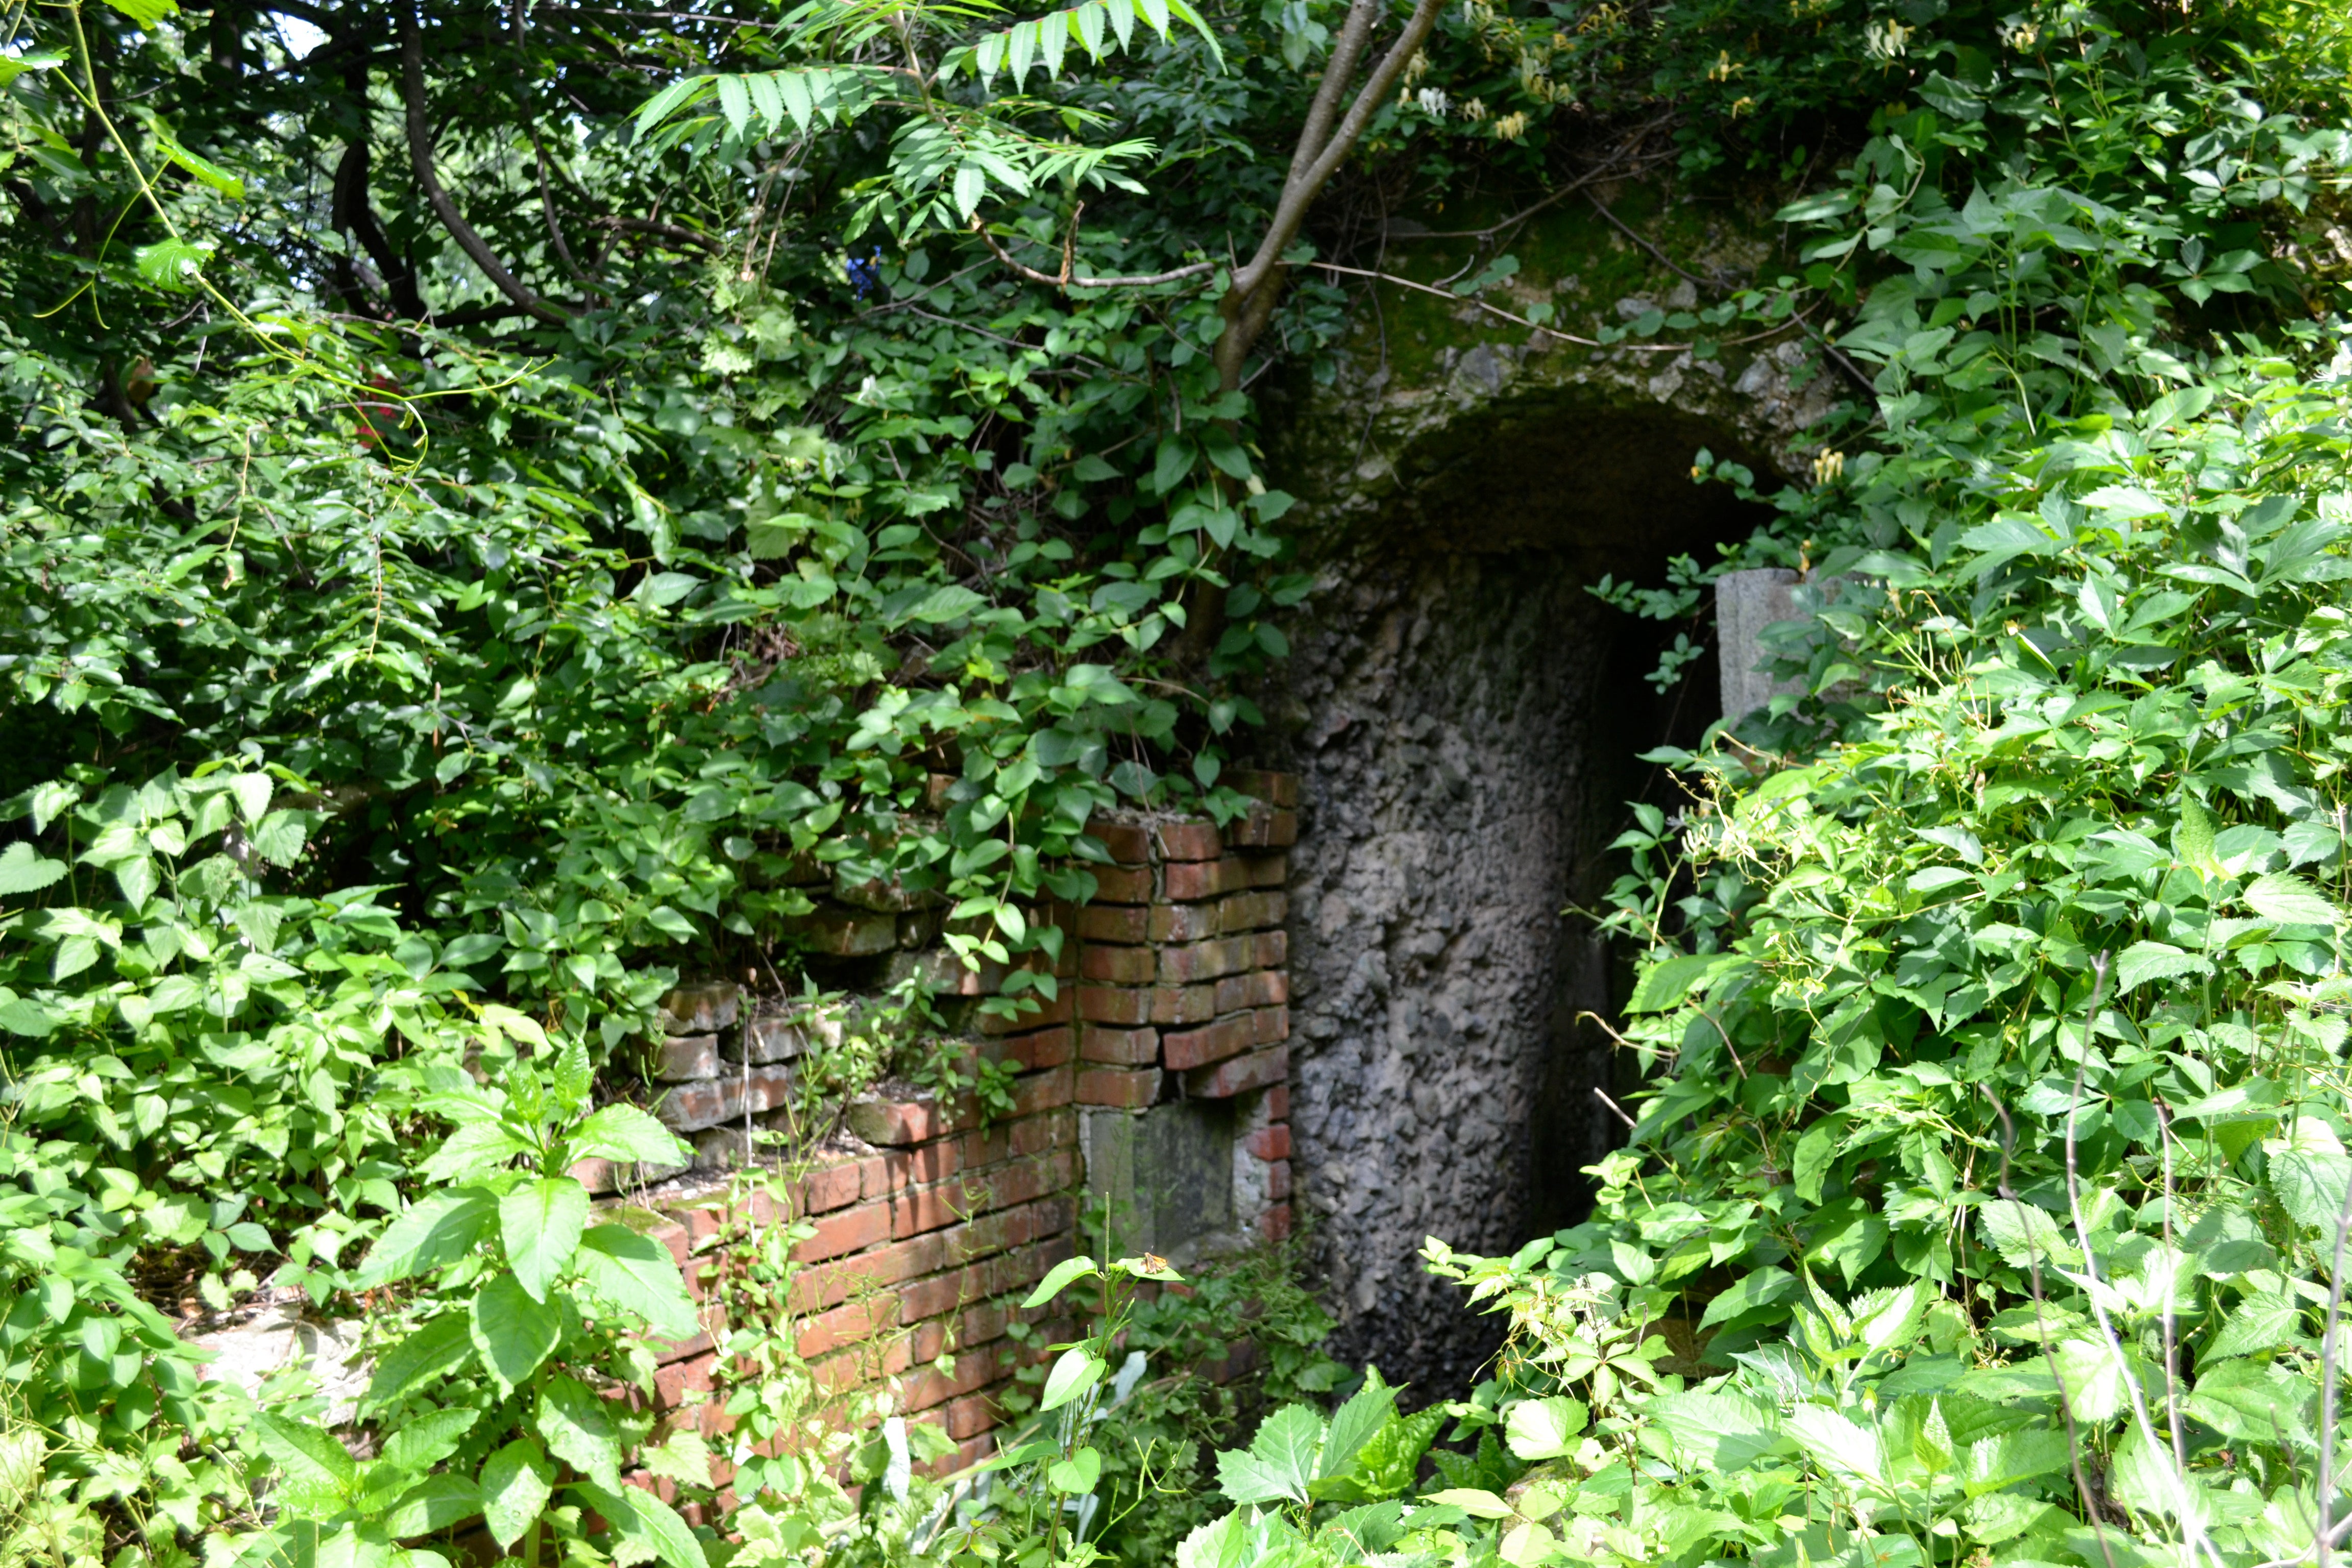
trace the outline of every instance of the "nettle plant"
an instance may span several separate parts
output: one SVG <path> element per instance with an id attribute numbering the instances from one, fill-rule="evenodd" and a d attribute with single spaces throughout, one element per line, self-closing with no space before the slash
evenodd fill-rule
<path id="1" fill-rule="evenodd" d="M 583 1158 L 675 1164 L 686 1159 L 681 1143 L 645 1111 L 620 1104 L 590 1109 L 591 1059 L 583 1040 L 555 1044 L 529 1018 L 492 1005 L 476 1076 L 455 1066 L 429 1071 L 422 1107 L 455 1126 L 424 1167 L 436 1185 L 387 1226 L 353 1283 L 362 1291 L 415 1290 L 395 1310 L 404 1331 L 383 1345 L 357 1417 L 377 1435 L 375 1458 L 360 1459 L 325 1427 L 278 1412 L 257 1418 L 254 1441 L 278 1471 L 272 1549 L 312 1561 L 368 1565 L 447 1560 L 416 1542 L 478 1514 L 494 1542 L 531 1563 L 661 1562 L 669 1568 L 704 1568 L 703 1547 L 681 1517 L 650 1491 L 621 1481 L 649 1433 L 650 1416 L 613 1395 L 633 1388 L 649 1404 L 656 1362 L 650 1336 L 683 1341 L 700 1331 L 698 1314 L 664 1244 L 614 1220 L 593 1224 L 588 1192 L 568 1171 Z"/>

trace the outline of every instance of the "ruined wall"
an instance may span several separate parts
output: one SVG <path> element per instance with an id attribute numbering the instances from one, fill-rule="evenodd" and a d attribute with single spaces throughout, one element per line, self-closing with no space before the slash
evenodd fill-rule
<path id="1" fill-rule="evenodd" d="M 1691 665 L 1683 689 L 1661 696 L 1641 679 L 1655 663 L 1656 632 L 1585 592 L 1605 574 L 1654 585 L 1669 556 L 1747 534 L 1759 519 L 1724 487 L 1692 484 L 1693 454 L 1703 446 L 1770 473 L 1833 399 L 1796 329 L 1711 356 L 1563 347 L 1473 309 L 1391 289 L 1365 306 L 1329 382 L 1291 388 L 1272 459 L 1318 588 L 1265 695 L 1276 759 L 1300 776 L 1300 837 L 1292 857 L 1293 1164 L 1326 1295 L 1342 1321 L 1337 1350 L 1440 1395 L 1457 1390 L 1492 1350 L 1494 1331 L 1423 1273 L 1415 1254 L 1430 1233 L 1468 1250 L 1503 1251 L 1579 1216 L 1587 1196 L 1580 1169 L 1614 1143 L 1614 1117 L 1592 1092 L 1617 1071 L 1606 1032 L 1576 1016 L 1611 1008 L 1613 959 L 1570 905 L 1596 906 L 1612 875 L 1606 846 L 1631 819 L 1622 804 L 1656 783 L 1636 756 L 1671 735 L 1691 741 L 1716 714 L 1714 660 Z M 1499 304 L 1550 303 L 1574 332 L 1693 303 L 1698 290 L 1591 211 L 1559 206 L 1509 243 L 1523 267 Z M 1774 258 L 1753 215 L 1654 188 L 1602 195 L 1710 286 L 1751 279 Z M 1474 260 L 1463 241 L 1415 245 L 1415 223 L 1396 222 L 1387 266 L 1433 281 Z M 1488 219 L 1450 212 L 1446 226 L 1471 229 Z"/>
<path id="2" fill-rule="evenodd" d="M 763 1192 L 736 1193 L 722 1173 L 766 1148 L 757 1133 L 800 1134 L 793 1087 L 803 1059 L 856 1016 L 859 996 L 758 999 L 722 981 L 682 985 L 662 1004 L 669 1032 L 650 1055 L 653 1112 L 693 1144 L 692 1167 L 652 1170 L 587 1160 L 573 1170 L 614 1210 L 670 1247 L 701 1300 L 709 1269 L 725 1267 L 723 1231 L 806 1220 L 791 1302 L 798 1347 L 822 1391 L 887 1390 L 900 1413 L 943 1426 L 959 1447 L 941 1469 L 982 1458 L 1005 1414 L 998 1402 L 1028 1352 L 1007 1335 L 1023 1296 L 1079 1245 L 1078 1212 L 1110 1194 L 1119 1252 L 1153 1248 L 1186 1265 L 1202 1254 L 1290 1233 L 1286 851 L 1297 830 L 1295 779 L 1238 773 L 1232 781 L 1262 804 L 1223 828 L 1202 819 L 1097 820 L 1088 829 L 1111 854 L 1090 905 L 1038 910 L 1066 932 L 1054 1000 L 1013 1020 L 966 1011 L 968 1049 L 1013 1068 L 1012 1110 L 987 1117 L 975 1102 L 880 1091 L 852 1103 L 779 1202 Z M 943 960 L 936 922 L 848 903 L 835 889 L 803 923 L 851 956 L 933 973 L 950 1017 L 1003 981 Z M 706 1332 L 662 1350 L 656 1384 L 664 1418 L 719 1438 L 733 1426 L 713 1393 L 727 1328 L 712 1307 Z"/>

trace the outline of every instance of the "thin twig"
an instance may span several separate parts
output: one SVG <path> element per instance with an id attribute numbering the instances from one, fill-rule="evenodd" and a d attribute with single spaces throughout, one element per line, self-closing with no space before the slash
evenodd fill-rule
<path id="1" fill-rule="evenodd" d="M 1066 245 L 1064 253 L 1065 272 L 1058 276 L 1030 268 L 1013 259 L 992 237 L 976 214 L 971 226 L 1002 264 L 1027 280 L 1063 289 L 1096 289 L 1156 286 L 1209 274 L 1219 265 L 1210 261 L 1195 263 L 1155 274 L 1107 277 L 1076 277 L 1069 275 L 1070 253 Z"/>

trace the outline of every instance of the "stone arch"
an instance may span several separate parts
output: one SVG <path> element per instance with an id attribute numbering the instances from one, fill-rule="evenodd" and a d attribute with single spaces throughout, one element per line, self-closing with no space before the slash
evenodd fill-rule
<path id="1" fill-rule="evenodd" d="M 1273 471 L 1295 495 L 1318 590 L 1265 697 L 1280 763 L 1301 778 L 1301 835 L 1291 858 L 1292 1121 L 1297 1194 L 1343 1352 L 1436 1395 L 1463 1387 L 1494 1347 L 1494 1331 L 1421 1269 L 1416 1253 L 1431 1232 L 1468 1251 L 1501 1251 L 1579 1217 L 1589 1196 L 1581 1172 L 1622 1133 L 1593 1089 L 1618 1071 L 1607 1034 L 1577 1015 L 1612 1006 L 1612 956 L 1570 905 L 1595 906 L 1612 876 L 1607 846 L 1628 820 L 1624 803 L 1657 783 L 1636 754 L 1671 737 L 1692 741 L 1717 714 L 1717 675 L 1710 657 L 1675 693 L 1651 690 L 1656 634 L 1585 591 L 1604 574 L 1654 584 L 1670 556 L 1747 535 L 1761 518 L 1725 486 L 1692 483 L 1692 457 L 1703 446 L 1768 473 L 1793 466 L 1789 444 L 1827 407 L 1831 395 L 1793 340 L 1732 362 L 1539 349 L 1454 321 L 1417 383 L 1363 364 L 1361 332 L 1334 382 L 1291 403 Z"/>

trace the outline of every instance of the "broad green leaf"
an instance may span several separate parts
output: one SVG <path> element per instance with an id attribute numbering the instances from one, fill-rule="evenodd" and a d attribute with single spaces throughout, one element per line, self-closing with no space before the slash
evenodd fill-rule
<path id="1" fill-rule="evenodd" d="M 458 1405 L 433 1411 L 403 1422 L 383 1442 L 383 1458 L 395 1468 L 421 1475 L 455 1453 L 463 1436 L 479 1420 L 480 1411 Z"/>
<path id="2" fill-rule="evenodd" d="M 477 1482 L 486 1526 L 501 1549 L 510 1549 L 541 1516 L 551 1495 L 554 1473 L 539 1444 L 520 1437 L 501 1447 L 484 1463 Z"/>
<path id="3" fill-rule="evenodd" d="M 404 1338 L 378 1359 L 364 1403 L 371 1409 L 387 1406 L 421 1386 L 427 1378 L 452 1369 L 472 1356 L 474 1349 L 466 1312 L 453 1311 L 442 1314 Z"/>
<path id="4" fill-rule="evenodd" d="M 1315 1474 L 1317 1453 L 1324 1435 L 1324 1422 L 1311 1410 L 1302 1405 L 1286 1405 L 1265 1420 L 1247 1451 L 1223 1451 L 1217 1457 L 1221 1489 L 1235 1503 L 1259 1503 L 1285 1500 L 1302 1504 L 1309 1500 L 1309 1487 Z"/>
<path id="5" fill-rule="evenodd" d="M 358 1484 L 357 1465 L 339 1440 L 324 1429 L 294 1416 L 263 1413 L 252 1417 L 263 1450 L 281 1469 L 279 1494 L 282 1503 L 306 1514 L 321 1515 L 335 1512 L 349 1498 Z"/>
<path id="6" fill-rule="evenodd" d="M 2166 943 L 2142 940 L 2126 950 L 2116 961 L 2116 982 L 2119 992 L 2127 994 L 2150 982 L 2189 976 L 2204 976 L 2213 973 L 2213 964 L 2207 959 Z"/>
<path id="7" fill-rule="evenodd" d="M 30 843 L 20 840 L 8 846 L 5 852 L 0 852 L 0 896 L 37 891 L 52 885 L 64 877 L 68 869 L 66 862 L 43 858 Z"/>
<path id="8" fill-rule="evenodd" d="M 676 1511 L 649 1491 L 630 1485 L 611 1490 L 586 1482 L 572 1489 L 609 1521 L 625 1542 L 649 1553 L 669 1568 L 709 1568 L 700 1542 Z"/>
<path id="9" fill-rule="evenodd" d="M 1590 1413 L 1583 1403 L 1563 1396 L 1522 1400 L 1512 1407 L 1506 1425 L 1507 1444 L 1513 1455 L 1523 1460 L 1533 1462 L 1557 1458 L 1570 1451 L 1576 1437 L 1584 1430 Z"/>
<path id="10" fill-rule="evenodd" d="M 1799 1405 L 1786 1415 L 1783 1427 L 1811 1458 L 1841 1479 L 1850 1478 L 1882 1486 L 1885 1479 L 1875 1434 L 1840 1413 L 1817 1405 Z"/>
<path id="11" fill-rule="evenodd" d="M 1068 1458 L 1053 1463 L 1047 1469 L 1047 1483 L 1055 1492 L 1075 1496 L 1092 1492 L 1101 1475 L 1103 1457 L 1093 1447 L 1082 1447 Z"/>
<path id="12" fill-rule="evenodd" d="M 2053 1216 L 2039 1207 L 2016 1200 L 1999 1199 L 1984 1204 L 1979 1211 L 1979 1226 L 1985 1240 L 2012 1268 L 2030 1268 L 2036 1264 L 2078 1263 L 2079 1254 L 2071 1241 L 2062 1233 Z"/>
<path id="13" fill-rule="evenodd" d="M 581 1184 L 566 1175 L 528 1183 L 509 1194 L 499 1204 L 501 1238 L 516 1279 L 531 1298 L 542 1302 L 571 1263 L 583 1230 L 589 1209 L 588 1194 Z"/>
<path id="14" fill-rule="evenodd" d="M 243 200 L 246 187 L 241 179 L 182 145 L 176 138 L 158 124 L 153 126 L 158 144 L 169 158 L 204 183 L 222 192 L 235 200 Z"/>
<path id="15" fill-rule="evenodd" d="M 509 1392 L 527 1380 L 555 1348 L 562 1334 L 562 1313 L 560 1306 L 534 1300 L 510 1273 L 494 1279 L 475 1295 L 467 1319 L 474 1343 L 502 1392 Z"/>
<path id="16" fill-rule="evenodd" d="M 1321 1449 L 1315 1478 L 1318 1479 L 1337 1477 L 1348 1471 L 1369 1441 L 1393 1418 L 1396 1390 L 1383 1382 L 1376 1368 L 1368 1368 L 1364 1385 L 1335 1413 Z"/>
<path id="17" fill-rule="evenodd" d="M 593 1157 L 654 1165 L 674 1165 L 687 1163 L 691 1152 L 677 1137 L 651 1114 L 635 1106 L 614 1104 L 593 1110 L 573 1129 L 566 1143 L 572 1160 Z"/>
<path id="18" fill-rule="evenodd" d="M 436 1533 L 484 1511 L 477 1481 L 467 1476 L 441 1473 L 425 1477 L 403 1495 L 383 1520 L 386 1533 L 398 1540 Z"/>
<path id="19" fill-rule="evenodd" d="M 1023 1309 L 1034 1309 L 1053 1300 L 1074 1280 L 1092 1276 L 1099 1271 L 1090 1257 L 1080 1256 L 1066 1259 L 1054 1266 L 1023 1302 Z"/>
<path id="20" fill-rule="evenodd" d="M 636 1316 L 657 1333 L 675 1340 L 689 1339 L 701 1331 L 700 1316 L 686 1290 L 677 1264 L 668 1249 L 658 1242 L 619 1225 L 600 1225 L 583 1233 L 572 1264 L 593 1292 L 613 1305 Z"/>
<path id="21" fill-rule="evenodd" d="M 542 1387 L 533 1420 L 550 1452 L 607 1489 L 620 1487 L 621 1447 L 606 1402 L 572 1377 L 560 1374 Z"/>
<path id="22" fill-rule="evenodd" d="M 208 250 L 173 237 L 137 247 L 132 253 L 134 265 L 141 278 L 152 287 L 175 293 L 194 289 L 210 255 Z M 122 7 L 123 0 L 110 0 L 110 4 Z"/>
<path id="23" fill-rule="evenodd" d="M 1499 1520 L 1513 1517 L 1514 1511 L 1507 1501 L 1489 1491 L 1477 1489 L 1448 1489 L 1424 1496 L 1423 1500 L 1429 1504 L 1459 1508 L 1475 1519 Z"/>
<path id="24" fill-rule="evenodd" d="M 1794 1276 L 1777 1268 L 1753 1271 L 1711 1299 L 1698 1326 L 1704 1329 L 1773 1307 L 1795 1291 L 1799 1283 Z"/>
<path id="25" fill-rule="evenodd" d="M 1676 956 L 1645 966 L 1625 1009 L 1630 1013 L 1657 1012 L 1670 1010 L 1724 973 L 1748 962 L 1739 954 L 1729 952 Z"/>
<path id="26" fill-rule="evenodd" d="M 1050 1371 L 1040 1396 L 1039 1410 L 1044 1411 L 1055 1410 L 1078 1397 L 1093 1386 L 1106 1373 L 1106 1363 L 1082 1347 L 1074 1347 L 1062 1353 Z"/>
<path id="27" fill-rule="evenodd" d="M 359 1289 L 369 1289 L 436 1268 L 469 1255 L 485 1232 L 496 1213 L 496 1201 L 487 1190 L 472 1187 L 430 1194 L 402 1214 L 380 1237 L 355 1282 Z"/>
<path id="28" fill-rule="evenodd" d="M 2305 879 L 2289 874 L 2272 874 L 2257 878 L 2243 892 L 2244 902 L 2262 917 L 2283 923 L 2328 925 L 2341 923 L 2342 916 L 2336 905 Z"/>
<path id="29" fill-rule="evenodd" d="M 110 6 L 129 17 L 142 28 L 151 30 L 164 18 L 180 14 L 176 0 L 107 0 Z"/>

